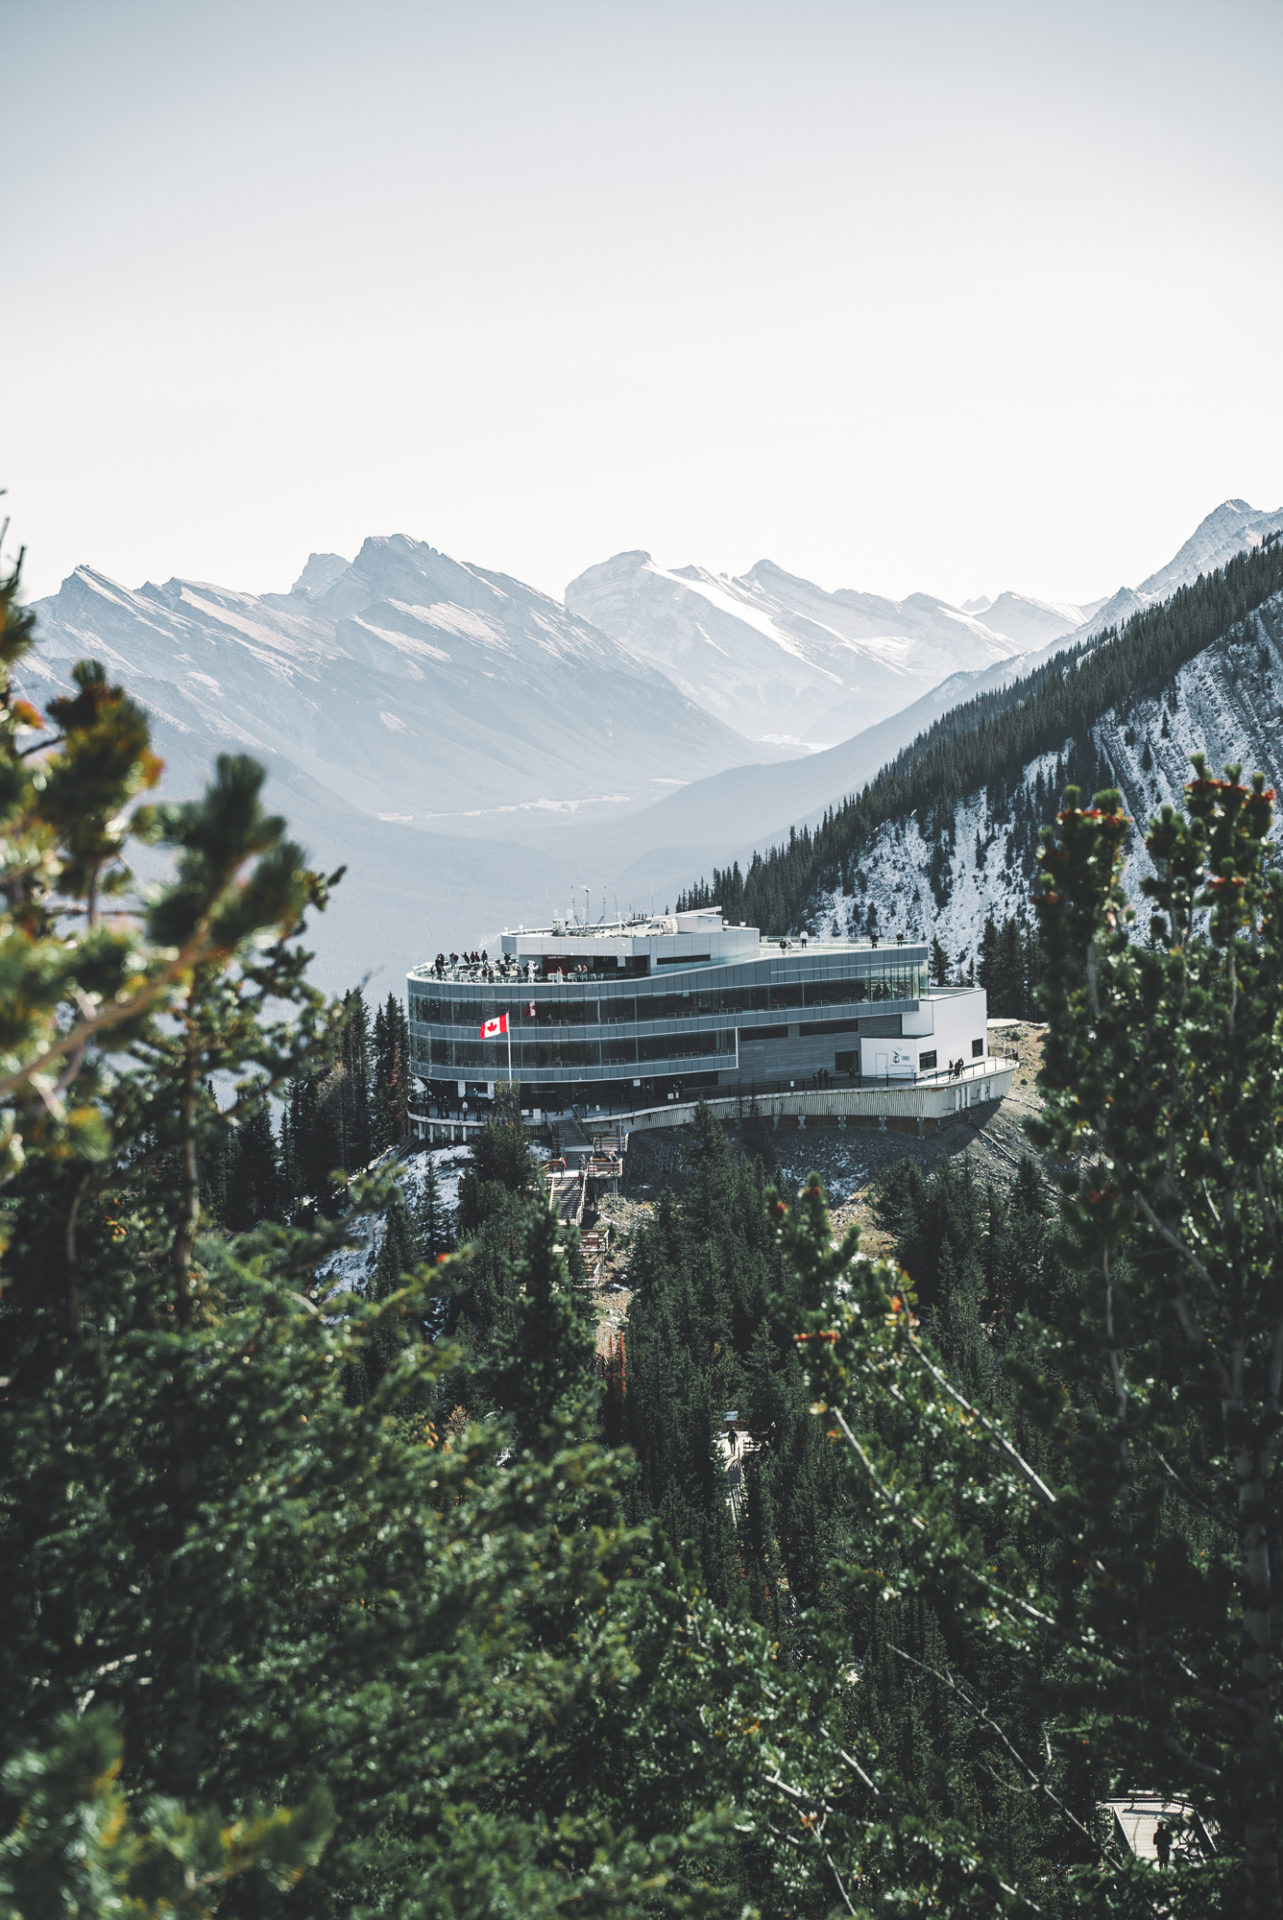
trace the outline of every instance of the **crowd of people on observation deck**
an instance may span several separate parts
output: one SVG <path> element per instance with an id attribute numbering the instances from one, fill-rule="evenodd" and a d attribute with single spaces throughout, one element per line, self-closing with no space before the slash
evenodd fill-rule
<path id="1" fill-rule="evenodd" d="M 460 952 L 437 952 L 430 970 L 438 979 L 458 979 L 476 981 L 517 981 L 521 976 L 521 970 L 515 960 L 501 955 L 489 957 L 487 949 Z"/>
<path id="2" fill-rule="evenodd" d="M 584 964 L 552 967 L 541 974 L 536 960 L 530 959 L 523 963 L 504 955 L 489 956 L 486 949 L 467 952 L 438 952 L 428 970 L 437 979 L 491 982 L 518 982 L 524 979 L 527 983 L 540 979 L 553 983 L 585 980 L 595 977 L 591 968 Z"/>

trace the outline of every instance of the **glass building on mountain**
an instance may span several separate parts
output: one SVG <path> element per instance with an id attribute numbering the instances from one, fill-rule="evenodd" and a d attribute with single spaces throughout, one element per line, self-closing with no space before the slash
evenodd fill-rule
<path id="1" fill-rule="evenodd" d="M 686 1096 L 757 1092 L 829 1084 L 915 1083 L 986 1057 L 986 995 L 976 988 L 930 988 L 926 944 L 763 939 L 756 928 L 726 924 L 717 907 L 673 915 L 592 926 L 571 921 L 502 934 L 500 954 L 475 963 L 452 955 L 415 968 L 407 978 L 412 1067 L 427 1101 L 448 1108 L 489 1098 L 512 1069 L 528 1108 L 631 1110 Z M 508 1034 L 482 1040 L 481 1027 L 506 1014 Z"/>

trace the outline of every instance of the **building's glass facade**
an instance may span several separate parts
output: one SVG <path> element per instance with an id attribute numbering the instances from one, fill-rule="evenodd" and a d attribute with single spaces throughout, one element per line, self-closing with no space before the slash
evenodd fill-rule
<path id="1" fill-rule="evenodd" d="M 698 1089 L 761 1088 L 859 1072 L 859 1041 L 871 1034 L 896 1038 L 929 990 L 925 944 L 881 948 L 852 942 L 762 942 L 754 929 L 724 927 L 718 914 L 706 912 L 607 928 L 559 928 L 503 936 L 503 956 L 482 966 L 454 959 L 415 969 L 408 980 L 412 1067 L 430 1102 L 484 1095 L 510 1071 L 522 1084 L 524 1104 L 553 1109 L 577 1105 L 627 1107 Z M 507 1014 L 508 1037 L 482 1040 L 482 1023 Z"/>

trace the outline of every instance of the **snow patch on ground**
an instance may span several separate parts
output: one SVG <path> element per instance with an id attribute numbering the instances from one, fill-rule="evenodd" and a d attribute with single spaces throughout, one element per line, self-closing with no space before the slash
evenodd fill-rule
<path id="1" fill-rule="evenodd" d="M 463 1146 L 449 1146 L 399 1158 L 389 1154 L 376 1164 L 385 1168 L 392 1161 L 407 1205 L 412 1211 L 418 1206 L 429 1160 L 435 1166 L 442 1203 L 452 1219 L 457 1209 L 460 1177 L 471 1162 L 471 1148 Z M 333 1292 L 362 1291 L 376 1261 L 382 1236 L 382 1221 L 377 1217 L 366 1217 L 353 1222 L 353 1245 L 337 1255 L 323 1271 L 321 1277 Z"/>
<path id="2" fill-rule="evenodd" d="M 472 1162 L 471 1146 L 450 1145 L 400 1156 L 389 1153 L 374 1165 L 383 1168 L 393 1165 L 408 1209 L 415 1211 L 421 1199 L 429 1162 L 435 1169 L 442 1206 L 453 1221 L 458 1209 L 460 1179 Z M 380 1217 L 366 1217 L 352 1223 L 353 1245 L 335 1256 L 321 1274 L 331 1292 L 362 1291 L 377 1258 L 383 1229 Z M 550 1157 L 551 1149 L 543 1143 L 530 1142 L 533 1157 L 541 1163 Z"/>

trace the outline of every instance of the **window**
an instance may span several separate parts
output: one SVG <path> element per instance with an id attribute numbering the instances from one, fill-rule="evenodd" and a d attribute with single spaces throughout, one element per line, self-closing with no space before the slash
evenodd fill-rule
<path id="1" fill-rule="evenodd" d="M 835 1053 L 834 1067 L 836 1072 L 854 1074 L 858 1068 L 858 1057 L 856 1051 L 839 1051 Z"/>
<path id="2" fill-rule="evenodd" d="M 536 1018 L 542 1020 L 545 1026 L 567 1026 L 578 1027 L 597 1023 L 598 1013 L 598 1003 L 594 1001 L 554 998 L 539 1001 Z"/>
<path id="3" fill-rule="evenodd" d="M 722 1031 L 657 1033 L 642 1036 L 638 1042 L 638 1060 L 643 1063 L 655 1060 L 685 1058 L 703 1054 L 713 1054 L 734 1051 L 734 1030 L 727 1029 Z"/>
<path id="4" fill-rule="evenodd" d="M 971 1046 L 972 1058 L 979 1058 L 983 1057 L 985 1048 L 985 1043 L 983 1038 L 973 1039 Z"/>
<path id="5" fill-rule="evenodd" d="M 866 1000 L 868 996 L 868 981 L 866 977 L 850 978 L 835 977 L 806 983 L 804 990 L 806 1007 L 850 1004 Z"/>
<path id="6" fill-rule="evenodd" d="M 785 1040 L 788 1038 L 788 1025 L 766 1025 L 753 1028 L 740 1028 L 739 1033 L 740 1045 L 759 1042 Z"/>
<path id="7" fill-rule="evenodd" d="M 937 1069 L 937 1050 L 921 1051 L 918 1057 L 918 1065 L 919 1071 L 927 1071 Z"/>

